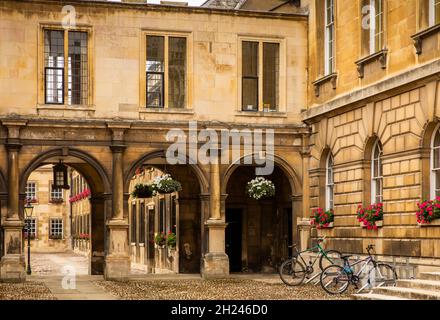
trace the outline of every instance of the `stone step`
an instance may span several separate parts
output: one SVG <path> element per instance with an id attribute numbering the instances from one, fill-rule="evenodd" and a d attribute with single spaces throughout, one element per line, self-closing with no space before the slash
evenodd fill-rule
<path id="1" fill-rule="evenodd" d="M 408 299 L 396 296 L 388 295 L 373 293 L 370 293 L 366 294 L 354 294 L 353 296 L 355 300 L 410 300 Z"/>
<path id="2" fill-rule="evenodd" d="M 417 300 L 440 300 L 440 292 L 428 290 L 411 288 L 399 287 L 379 287 L 372 289 L 375 294 L 389 295 L 408 299 Z"/>
<path id="3" fill-rule="evenodd" d="M 420 273 L 420 278 L 425 280 L 429 280 L 440 281 L 440 272 L 422 272 L 424 273 Z"/>
<path id="4" fill-rule="evenodd" d="M 440 292 L 440 281 L 431 280 L 417 279 L 410 279 L 412 280 L 407 279 L 397 280 L 397 287 L 401 287 L 419 289 L 431 291 L 435 291 Z"/>

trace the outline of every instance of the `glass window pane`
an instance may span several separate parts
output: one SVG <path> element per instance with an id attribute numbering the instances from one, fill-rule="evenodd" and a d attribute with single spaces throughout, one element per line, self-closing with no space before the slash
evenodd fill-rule
<path id="1" fill-rule="evenodd" d="M 186 38 L 178 37 L 169 37 L 169 53 L 168 57 L 169 61 L 168 72 L 169 76 L 168 87 L 169 100 L 168 101 L 170 108 L 184 108 L 186 104 L 186 50 L 187 42 Z"/>
<path id="2" fill-rule="evenodd" d="M 165 38 L 160 36 L 147 36 L 147 59 L 146 63 L 147 93 L 147 107 L 164 107 L 164 74 L 165 70 L 164 55 L 164 48 Z"/>
<path id="3" fill-rule="evenodd" d="M 433 149 L 433 168 L 435 169 L 440 168 L 440 148 L 437 148 Z"/>
<path id="4" fill-rule="evenodd" d="M 250 78 L 243 78 L 242 88 L 243 94 L 243 110 L 248 111 L 258 111 L 258 79 Z"/>
<path id="5" fill-rule="evenodd" d="M 263 46 L 263 102 L 264 108 L 268 108 L 273 111 L 278 109 L 279 89 L 279 43 L 264 43 Z"/>
<path id="6" fill-rule="evenodd" d="M 259 57 L 258 53 L 259 43 L 255 42 L 244 41 L 242 45 L 242 68 L 243 68 L 242 72 L 244 77 L 258 77 L 258 57 Z"/>
<path id="7" fill-rule="evenodd" d="M 62 104 L 64 100 L 64 32 L 57 30 L 44 30 L 44 50 L 45 70 L 44 74 L 45 78 L 45 103 L 54 104 Z"/>
<path id="8" fill-rule="evenodd" d="M 83 105 L 87 104 L 88 92 L 88 36 L 87 32 L 69 31 L 68 36 L 68 105 L 77 104 Z"/>

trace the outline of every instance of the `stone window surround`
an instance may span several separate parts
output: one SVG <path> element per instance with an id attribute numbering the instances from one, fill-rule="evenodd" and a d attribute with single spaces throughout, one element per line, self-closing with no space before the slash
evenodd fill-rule
<path id="1" fill-rule="evenodd" d="M 38 185 L 37 181 L 33 181 L 29 180 L 26 185 L 26 189 L 28 189 L 28 185 L 30 184 L 34 184 L 34 195 L 36 196 L 32 197 L 31 198 L 31 199 L 35 199 L 37 203 L 38 201 Z M 27 191 L 26 194 L 26 198 L 28 198 L 27 195 Z"/>
<path id="2" fill-rule="evenodd" d="M 283 114 L 286 112 L 287 92 L 287 82 L 286 84 L 287 76 L 286 59 L 287 55 L 285 39 L 284 38 L 270 37 L 264 37 L 243 34 L 239 34 L 238 37 L 237 71 L 237 86 L 238 90 L 237 97 L 236 116 L 241 116 L 245 113 L 255 116 L 269 116 L 272 114 Z M 259 81 L 258 95 L 259 99 L 258 106 L 258 111 L 246 111 L 242 110 L 242 44 L 244 41 L 257 42 L 259 43 L 259 79 L 262 79 L 263 72 L 262 68 L 263 62 L 263 48 L 262 44 L 266 42 L 279 44 L 279 98 L 277 111 L 270 111 L 264 112 L 263 103 L 263 81 Z"/>
<path id="3" fill-rule="evenodd" d="M 181 31 L 145 29 L 141 29 L 140 36 L 140 51 L 139 58 L 140 56 L 139 80 L 139 101 L 140 105 L 139 112 L 161 112 L 182 113 L 186 113 L 185 111 L 192 110 L 193 101 L 192 100 L 192 94 L 193 54 L 193 35 L 191 31 Z M 165 38 L 165 46 L 164 50 L 165 62 L 165 73 L 164 77 L 165 81 L 164 94 L 164 108 L 148 108 L 146 102 L 146 73 L 144 69 L 145 63 L 147 58 L 146 53 L 147 47 L 146 40 L 147 36 L 160 36 Z M 179 37 L 186 38 L 187 42 L 186 53 L 186 105 L 181 108 L 169 108 L 168 99 L 168 90 L 167 86 L 168 72 L 168 50 L 167 39 L 170 37 Z"/>
<path id="4" fill-rule="evenodd" d="M 49 240 L 60 240 L 64 238 L 64 219 L 61 217 L 50 217 L 49 220 Z M 58 224 L 58 227 L 56 229 L 57 233 L 55 235 L 59 235 L 59 228 L 61 228 L 61 231 L 60 238 L 56 237 L 54 237 L 54 234 L 52 227 L 52 223 L 56 220 L 58 220 L 57 224 Z M 60 223 L 61 225 L 60 227 L 59 225 Z"/>
<path id="5" fill-rule="evenodd" d="M 388 49 L 385 48 L 372 54 L 362 58 L 356 61 L 355 64 L 357 65 L 357 69 L 359 74 L 359 78 L 364 78 L 364 71 L 365 65 L 372 63 L 377 60 L 380 62 L 382 69 L 386 69 L 387 65 L 387 61 Z"/>
<path id="6" fill-rule="evenodd" d="M 438 124 L 432 134 L 430 144 L 430 159 L 429 157 L 430 163 L 430 199 L 435 199 L 437 186 L 436 185 L 436 171 L 439 171 L 435 169 L 434 168 L 434 155 L 435 149 L 438 149 L 438 147 L 434 146 L 435 138 L 440 129 L 440 124 Z"/>
<path id="7" fill-rule="evenodd" d="M 423 45 L 423 41 L 424 39 L 440 32 L 440 24 L 436 24 L 423 30 L 418 32 L 410 37 L 414 40 L 414 46 L 416 50 L 416 54 L 418 55 L 422 54 Z"/>
<path id="8" fill-rule="evenodd" d="M 91 111 L 96 110 L 93 104 L 94 90 L 93 78 L 94 70 L 94 58 L 93 54 L 94 50 L 94 35 L 92 26 L 83 24 L 78 24 L 73 28 L 66 28 L 58 23 L 40 23 L 39 27 L 37 44 L 39 72 L 37 74 L 38 80 L 37 103 L 36 107 L 37 111 L 44 110 L 68 110 Z M 64 104 L 45 104 L 45 95 L 44 58 L 44 30 L 58 30 L 66 32 L 71 31 L 88 32 L 88 70 L 89 74 L 88 85 L 88 92 L 87 105 L 70 105 L 66 104 L 66 99 L 64 99 Z M 65 37 L 64 47 L 68 49 L 67 37 Z M 65 54 L 67 54 L 67 50 L 65 48 Z M 67 86 L 67 81 L 65 81 L 65 86 Z M 64 90 L 66 95 L 68 90 Z M 64 77 L 68 77 L 66 73 Z"/>

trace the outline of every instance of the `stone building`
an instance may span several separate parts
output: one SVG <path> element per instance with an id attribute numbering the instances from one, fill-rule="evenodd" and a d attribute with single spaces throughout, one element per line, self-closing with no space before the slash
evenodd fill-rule
<path id="1" fill-rule="evenodd" d="M 33 209 L 32 216 L 29 220 L 25 218 L 25 232 L 27 232 L 27 223 L 30 222 L 31 252 L 40 252 L 44 253 L 55 252 L 64 252 L 70 248 L 70 225 L 69 221 L 70 217 L 70 212 L 68 204 L 68 194 L 65 190 L 52 188 L 53 175 L 52 166 L 43 166 L 31 173 L 26 185 L 26 199 L 29 199 Z"/>
<path id="2" fill-rule="evenodd" d="M 377 252 L 387 258 L 404 256 L 423 268 L 439 266 L 439 226 L 418 226 L 415 217 L 418 200 L 435 197 L 437 168 L 431 158 L 436 159 L 439 104 L 439 29 L 440 6 L 437 0 L 389 1 L 308 0 L 298 1 L 229 1 L 209 1 L 202 7 L 154 5 L 131 1 L 116 2 L 70 0 L 69 5 L 51 0 L 1 1 L 0 5 L 2 40 L 0 44 L 0 198 L 2 237 L 0 277 L 4 280 L 24 280 L 22 229 L 26 181 L 36 168 L 62 160 L 84 177 L 90 189 L 90 269 L 92 274 L 104 274 L 107 279 L 125 279 L 130 273 L 131 261 L 139 258 L 139 231 L 131 231 L 130 184 L 138 169 L 148 167 L 164 170 L 167 151 L 172 144 L 168 135 L 177 130 L 182 138 L 191 138 L 194 131 L 199 135 L 177 162 L 167 164 L 167 172 L 182 183 L 182 190 L 178 195 L 177 243 L 178 268 L 172 265 L 171 270 L 183 272 L 183 266 L 208 278 L 227 277 L 230 271 L 272 272 L 281 259 L 289 254 L 287 245 L 299 239 L 304 247 L 319 234 L 327 235 L 328 245 L 342 251 L 362 254 L 367 243 L 375 243 Z M 239 149 L 227 164 L 218 161 L 202 162 L 195 152 L 204 146 L 207 128 L 216 132 L 236 130 L 245 138 L 249 133 L 266 148 Z M 244 189 L 264 160 L 274 157 L 275 168 L 268 178 L 276 185 L 276 197 L 258 201 L 246 197 Z M 357 204 L 367 205 L 378 201 L 384 202 L 384 223 L 378 230 L 364 230 L 356 219 Z M 310 230 L 311 210 L 318 207 L 335 210 L 334 228 Z M 235 150 L 228 148 L 210 149 L 209 157 L 220 158 Z M 191 244 L 191 259 L 184 258 L 185 244 Z M 273 129 L 274 145 L 265 142 L 271 135 Z"/>

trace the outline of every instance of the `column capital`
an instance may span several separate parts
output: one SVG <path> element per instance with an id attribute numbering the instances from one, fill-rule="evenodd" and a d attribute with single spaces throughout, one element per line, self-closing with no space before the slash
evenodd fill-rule
<path id="1" fill-rule="evenodd" d="M 126 130 L 130 129 L 131 127 L 131 123 L 122 121 L 110 121 L 112 122 L 107 122 L 107 128 L 111 129 L 112 135 L 112 141 L 114 142 L 118 142 L 120 143 L 124 141 L 124 137 Z"/>
<path id="2" fill-rule="evenodd" d="M 8 141 L 5 145 L 6 150 L 9 152 L 19 152 L 22 147 L 22 145 L 19 141 L 19 139 L 9 139 L 8 137 Z"/>
<path id="3" fill-rule="evenodd" d="M 125 151 L 126 147 L 126 145 L 120 144 L 113 144 L 109 146 L 113 154 L 114 153 L 123 153 Z"/>

